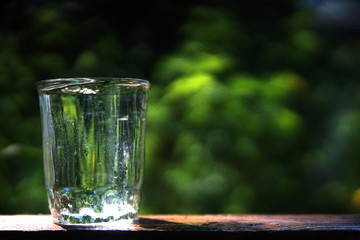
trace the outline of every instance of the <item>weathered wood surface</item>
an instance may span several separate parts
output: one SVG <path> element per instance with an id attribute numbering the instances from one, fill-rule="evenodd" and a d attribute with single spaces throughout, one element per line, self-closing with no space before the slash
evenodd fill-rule
<path id="1" fill-rule="evenodd" d="M 5 237 L 11 238 L 46 237 L 53 239 L 62 239 L 66 238 L 71 239 L 79 238 L 96 239 L 105 239 L 116 238 L 127 239 L 155 237 L 159 239 L 172 238 L 221 239 L 238 239 L 239 237 L 250 239 L 264 238 L 271 239 L 301 239 L 305 238 L 310 239 L 326 238 L 333 239 L 360 239 L 360 215 L 146 215 L 140 216 L 139 220 L 132 224 L 118 224 L 110 230 L 104 229 L 95 229 L 98 231 L 90 231 L 90 229 L 85 229 L 77 230 L 69 228 L 67 229 L 52 223 L 50 215 L 4 215 L 0 217 L 0 238 Z"/>

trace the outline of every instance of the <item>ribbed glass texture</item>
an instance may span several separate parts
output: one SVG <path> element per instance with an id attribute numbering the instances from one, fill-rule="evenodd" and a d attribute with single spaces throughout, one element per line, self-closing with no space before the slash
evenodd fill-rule
<path id="1" fill-rule="evenodd" d="M 143 175 L 145 146 L 145 129 L 149 81 L 137 79 L 109 78 L 71 78 L 39 81 L 37 85 L 39 96 L 42 125 L 45 178 L 50 209 L 55 222 L 59 224 L 72 225 L 84 224 L 89 225 L 101 223 L 136 219 L 139 207 L 140 192 Z"/>

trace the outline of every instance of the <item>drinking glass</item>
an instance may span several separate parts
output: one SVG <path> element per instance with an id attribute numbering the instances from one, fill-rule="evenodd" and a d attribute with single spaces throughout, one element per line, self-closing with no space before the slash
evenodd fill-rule
<path id="1" fill-rule="evenodd" d="M 37 83 L 40 105 L 43 145 L 43 154 L 45 177 L 49 206 L 54 222 L 61 225 L 92 226 L 120 221 L 137 219 L 144 165 L 145 141 L 145 130 L 149 82 L 145 80 L 124 78 L 62 78 L 60 79 L 44 80 Z"/>

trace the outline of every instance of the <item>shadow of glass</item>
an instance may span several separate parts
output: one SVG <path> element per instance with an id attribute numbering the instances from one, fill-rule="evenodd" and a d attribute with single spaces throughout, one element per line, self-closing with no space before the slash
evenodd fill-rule
<path id="1" fill-rule="evenodd" d="M 195 225 L 182 223 L 169 221 L 162 220 L 149 218 L 139 218 L 134 224 L 138 226 L 139 230 L 152 231 L 207 231 L 212 230 L 210 226 L 210 229 L 209 226 Z"/>

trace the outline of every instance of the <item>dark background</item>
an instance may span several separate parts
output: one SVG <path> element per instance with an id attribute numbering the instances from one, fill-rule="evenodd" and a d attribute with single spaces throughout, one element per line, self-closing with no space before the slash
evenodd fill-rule
<path id="1" fill-rule="evenodd" d="M 146 165 L 140 213 L 355 213 L 360 210 L 360 23 L 360 4 L 356 1 L 345 0 L 253 1 L 218 0 L 202 1 L 94 1 L 50 1 L 42 0 L 22 1 L 1 1 L 0 8 L 0 214 L 31 213 L 49 213 L 43 177 L 39 108 L 35 84 L 38 80 L 62 77 L 81 77 L 102 76 L 144 78 L 151 82 L 147 129 Z"/>

